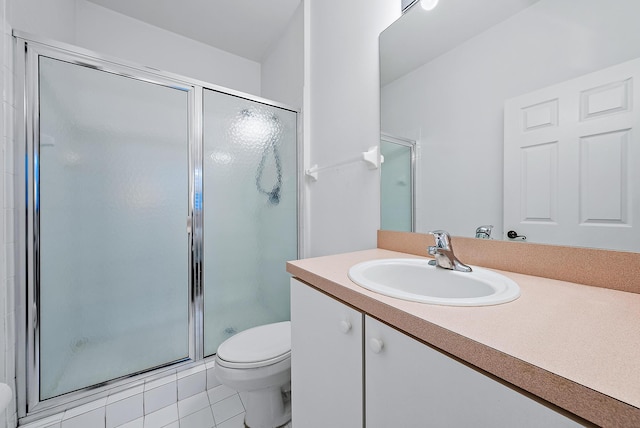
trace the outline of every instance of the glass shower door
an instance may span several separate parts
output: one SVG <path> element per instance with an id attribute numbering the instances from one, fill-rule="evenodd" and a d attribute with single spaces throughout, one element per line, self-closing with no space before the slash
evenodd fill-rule
<path id="1" fill-rule="evenodd" d="M 204 251 L 204 356 L 213 355 L 222 341 L 236 333 L 254 326 L 290 319 L 289 277 L 285 269 L 285 261 L 297 259 L 297 222 L 296 113 L 291 111 L 211 90 L 204 90 L 204 149 L 203 153 Z"/>
<path id="2" fill-rule="evenodd" d="M 414 207 L 414 156 L 415 144 L 411 142 L 391 137 L 383 136 L 380 143 L 380 149 L 384 159 L 381 168 L 381 229 L 397 231 L 413 231 Z"/>
<path id="3" fill-rule="evenodd" d="M 40 184 L 35 199 L 39 230 L 39 300 L 40 400 L 189 358 L 189 248 L 186 230 L 189 196 L 188 92 L 183 89 L 152 83 L 41 56 L 39 62 L 40 145 L 34 156 L 35 181 Z"/>

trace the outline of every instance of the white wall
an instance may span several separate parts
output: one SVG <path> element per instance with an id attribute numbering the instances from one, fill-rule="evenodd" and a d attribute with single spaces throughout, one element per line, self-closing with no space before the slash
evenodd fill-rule
<path id="1" fill-rule="evenodd" d="M 287 28 L 275 45 L 271 47 L 270 51 L 261 63 L 261 81 L 262 97 L 282 103 L 297 109 L 301 109 L 303 100 L 304 70 L 303 52 L 304 48 L 304 3 L 301 3 L 295 12 Z"/>
<path id="2" fill-rule="evenodd" d="M 33 34 L 44 36 L 60 42 L 71 43 L 75 43 L 76 0 L 53 0 L 49 1 L 37 0 L 4 0 L 10 9 L 9 24 L 14 29 L 29 32 Z"/>
<path id="3" fill-rule="evenodd" d="M 260 64 L 242 57 L 235 55 L 145 23 L 83 0 L 77 0 L 76 35 L 77 44 L 92 50 L 162 70 L 173 72 L 251 94 L 260 96 Z"/>
<path id="4" fill-rule="evenodd" d="M 341 1 L 337 0 L 311 0 L 306 3 L 310 8 L 308 26 L 305 30 L 309 39 L 309 55 L 307 59 L 308 110 L 310 129 L 305 129 L 311 164 L 317 164 L 321 167 L 353 158 L 370 147 L 379 145 L 379 99 L 378 34 L 400 15 L 400 5 L 397 1 L 373 2 L 362 0 Z M 329 170 L 321 171 L 317 182 L 308 182 L 309 200 L 308 257 L 376 247 L 376 231 L 379 226 L 379 170 L 369 170 L 363 161 Z"/>
<path id="5" fill-rule="evenodd" d="M 83 0 L 10 0 L 14 8 L 12 22 L 13 28 L 59 41 L 73 44 L 100 53 L 130 61 L 134 63 L 206 81 L 221 86 L 255 95 L 261 95 L 260 80 L 260 64 L 252 61 L 145 23 Z"/>
<path id="6" fill-rule="evenodd" d="M 472 236 L 477 225 L 494 224 L 498 233 L 502 230 L 502 198 L 503 100 L 640 56 L 640 28 L 636 22 L 640 12 L 640 3 L 621 0 L 602 2 L 598 0 L 584 0 L 577 6 L 573 0 L 543 0 L 531 7 L 384 87 L 382 93 L 382 130 L 395 135 L 417 140 L 421 146 L 421 157 L 417 163 L 424 179 L 417 203 L 417 230 L 422 231 L 435 228 L 447 230 L 456 235 Z"/>

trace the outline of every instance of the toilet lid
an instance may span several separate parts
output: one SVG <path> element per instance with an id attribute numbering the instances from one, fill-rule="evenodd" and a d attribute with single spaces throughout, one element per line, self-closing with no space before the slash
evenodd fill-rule
<path id="1" fill-rule="evenodd" d="M 276 323 L 258 326 L 241 332 L 224 341 L 218 348 L 217 355 L 222 360 L 235 363 L 256 363 L 276 359 L 287 356 L 291 350 L 291 332 L 290 321 Z"/>

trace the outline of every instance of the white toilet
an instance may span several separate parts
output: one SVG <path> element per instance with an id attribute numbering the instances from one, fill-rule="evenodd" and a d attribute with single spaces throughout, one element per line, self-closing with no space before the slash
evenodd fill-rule
<path id="1" fill-rule="evenodd" d="M 256 327 L 241 332 L 224 341 L 217 349 L 215 371 L 218 379 L 221 383 L 242 393 L 245 406 L 245 425 L 250 428 L 272 428 L 284 426 L 291 420 L 291 331 L 290 320 Z"/>

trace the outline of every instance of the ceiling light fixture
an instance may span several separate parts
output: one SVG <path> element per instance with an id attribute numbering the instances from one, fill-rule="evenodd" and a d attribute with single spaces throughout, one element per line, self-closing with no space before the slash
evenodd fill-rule
<path id="1" fill-rule="evenodd" d="M 439 0 L 420 0 L 420 4 L 423 9 L 427 11 L 429 11 L 433 9 L 437 6 Z"/>

